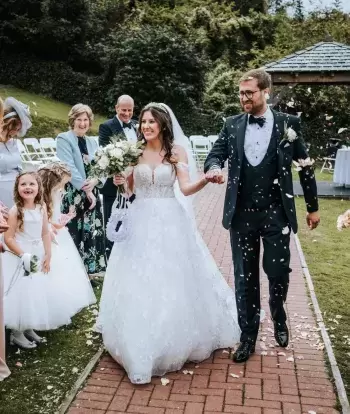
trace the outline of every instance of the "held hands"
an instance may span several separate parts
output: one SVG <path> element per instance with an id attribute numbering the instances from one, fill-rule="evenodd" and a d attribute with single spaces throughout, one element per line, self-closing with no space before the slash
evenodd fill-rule
<path id="1" fill-rule="evenodd" d="M 225 183 L 225 178 L 222 172 L 222 170 L 218 169 L 211 169 L 213 170 L 209 170 L 205 175 L 205 177 L 208 182 L 221 184 Z"/>
<path id="2" fill-rule="evenodd" d="M 125 175 L 121 174 L 117 175 L 113 177 L 113 182 L 115 186 L 120 186 L 125 184 L 126 180 Z"/>
<path id="3" fill-rule="evenodd" d="M 310 230 L 312 230 L 316 228 L 320 222 L 320 215 L 318 211 L 317 212 L 307 213 L 306 217 L 306 221 L 308 226 Z"/>
<path id="4" fill-rule="evenodd" d="M 86 180 L 82 188 L 86 193 L 91 193 L 96 185 L 97 185 L 99 179 L 93 178 L 91 179 Z"/>
<path id="5" fill-rule="evenodd" d="M 0 213 L 5 221 L 6 219 L 7 221 L 9 213 L 9 209 L 1 202 L 0 203 Z"/>

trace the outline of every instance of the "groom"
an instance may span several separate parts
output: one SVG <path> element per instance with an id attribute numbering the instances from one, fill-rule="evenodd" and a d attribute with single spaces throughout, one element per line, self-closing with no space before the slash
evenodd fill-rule
<path id="1" fill-rule="evenodd" d="M 299 118 L 272 110 L 266 105 L 271 85 L 270 75 L 262 69 L 248 71 L 240 80 L 239 87 L 240 102 L 244 113 L 227 119 L 217 141 L 208 156 L 204 166 L 206 177 L 210 182 L 224 183 L 222 168 L 228 159 L 228 179 L 223 218 L 223 226 L 230 230 L 231 244 L 234 267 L 236 298 L 241 336 L 241 342 L 233 357 L 234 362 L 245 362 L 255 350 L 260 320 L 260 294 L 259 271 L 260 240 L 264 248 L 262 264 L 269 281 L 269 304 L 274 327 L 274 335 L 278 344 L 282 347 L 288 346 L 289 336 L 284 307 L 288 291 L 290 267 L 290 231 L 297 232 L 297 222 L 293 191 L 293 184 L 291 168 L 292 160 L 304 164 L 299 173 L 307 210 L 306 220 L 310 229 L 314 229 L 319 223 L 317 191 L 314 173 L 302 138 Z"/>
<path id="2" fill-rule="evenodd" d="M 132 120 L 134 109 L 134 100 L 128 95 L 123 95 L 118 98 L 115 108 L 116 114 L 112 119 L 108 120 L 99 126 L 99 145 L 103 147 L 111 143 L 111 137 L 115 135 L 120 135 L 124 136 L 126 140 L 136 143 L 137 140 L 136 125 Z M 113 183 L 113 178 L 108 178 L 100 193 L 103 195 L 103 208 L 105 228 L 111 214 L 113 204 L 117 196 L 117 188 Z M 113 243 L 106 238 L 106 252 L 108 259 L 112 249 Z M 123 208 L 123 199 L 121 195 L 118 195 L 119 199 L 119 207 Z"/>

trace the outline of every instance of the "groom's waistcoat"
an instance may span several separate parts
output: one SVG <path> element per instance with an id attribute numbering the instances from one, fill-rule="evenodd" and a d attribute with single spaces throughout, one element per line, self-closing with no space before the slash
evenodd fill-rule
<path id="1" fill-rule="evenodd" d="M 272 134 L 267 151 L 261 163 L 256 166 L 252 166 L 249 162 L 245 154 L 243 156 L 238 193 L 237 204 L 238 209 L 258 209 L 260 210 L 268 208 L 272 204 L 282 204 L 279 185 L 278 184 L 277 140 L 276 135 Z"/>

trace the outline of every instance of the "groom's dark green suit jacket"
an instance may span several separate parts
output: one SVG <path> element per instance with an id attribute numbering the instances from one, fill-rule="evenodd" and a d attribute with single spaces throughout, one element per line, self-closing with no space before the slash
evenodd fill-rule
<path id="1" fill-rule="evenodd" d="M 223 225 L 226 229 L 230 228 L 232 220 L 236 210 L 237 197 L 240 178 L 240 174 L 244 153 L 244 144 L 246 127 L 248 120 L 248 114 L 242 114 L 227 118 L 218 138 L 208 156 L 203 167 L 205 172 L 216 166 L 223 168 L 225 161 L 228 160 L 228 178 L 223 217 Z M 292 161 L 304 160 L 309 157 L 301 133 L 300 118 L 282 113 L 273 110 L 274 122 L 272 138 L 277 140 L 277 148 L 278 178 L 283 206 L 292 229 L 296 233 L 298 228 L 297 221 L 293 190 L 292 167 Z M 300 182 L 302 186 L 308 212 L 314 212 L 318 210 L 317 188 L 313 168 L 310 166 L 306 166 L 299 171 Z M 285 129 L 290 127 L 297 133 L 297 139 L 291 142 L 284 138 Z"/>

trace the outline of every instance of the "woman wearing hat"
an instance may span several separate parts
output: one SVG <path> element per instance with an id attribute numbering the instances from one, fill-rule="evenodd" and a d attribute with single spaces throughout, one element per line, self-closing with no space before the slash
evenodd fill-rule
<path id="1" fill-rule="evenodd" d="M 28 130 L 32 125 L 30 118 L 30 114 L 28 106 L 12 97 L 8 97 L 4 103 L 4 112 L 2 132 L 0 135 L 0 201 L 9 208 L 13 206 L 13 189 L 16 177 L 21 168 L 22 164 L 20 153 L 17 146 L 16 138 L 20 138 L 24 136 Z"/>
<path id="2" fill-rule="evenodd" d="M 4 379 L 10 375 L 10 372 L 5 362 L 5 334 L 3 312 L 3 281 L 1 271 L 1 265 L 0 267 L 0 381 L 4 380 Z M 0 210 L 0 233 L 6 231 L 8 227 L 6 221 L 3 216 L 1 209 Z M 1 134 L 4 110 L 3 109 L 3 103 L 0 98 L 0 134 Z M 0 241 L 0 253 L 3 249 L 2 244 Z M 2 162 L 0 159 L 0 169 Z"/>

